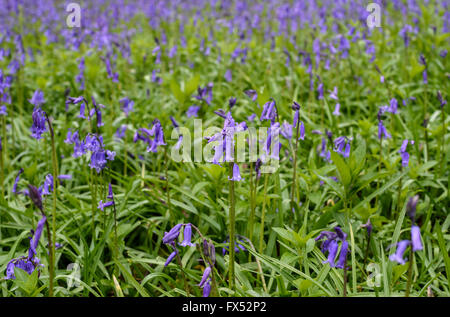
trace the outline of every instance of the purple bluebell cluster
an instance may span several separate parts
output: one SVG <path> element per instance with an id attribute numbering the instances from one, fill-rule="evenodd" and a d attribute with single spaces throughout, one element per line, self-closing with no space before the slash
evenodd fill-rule
<path id="1" fill-rule="evenodd" d="M 194 97 L 198 100 L 206 102 L 207 105 L 211 105 L 212 100 L 213 96 L 212 91 L 213 87 L 213 83 L 211 82 L 204 87 L 205 88 L 200 87 L 199 86 L 197 90 L 198 94 Z"/>
<path id="2" fill-rule="evenodd" d="M 176 246 L 176 242 L 181 232 L 181 230 L 184 226 L 183 237 L 183 241 L 177 244 L 184 247 L 190 246 L 191 247 L 195 247 L 195 245 L 192 241 L 192 229 L 193 225 L 189 223 L 185 224 L 180 223 L 174 226 L 169 232 L 165 232 L 163 239 L 162 238 L 163 243 L 168 244 L 171 248 L 173 250 L 167 259 L 164 265 L 165 267 L 180 253 Z M 203 289 L 203 296 L 208 297 L 211 291 L 212 269 L 214 266 L 216 258 L 215 255 L 215 248 L 212 242 L 208 242 L 207 240 L 203 238 L 203 243 L 202 247 L 203 253 L 207 263 L 207 265 L 203 273 L 201 281 L 198 285 Z M 199 230 L 196 228 L 197 232 Z"/>
<path id="3" fill-rule="evenodd" d="M 351 140 L 345 136 L 340 136 L 334 140 L 334 151 L 340 154 L 344 157 L 349 157 L 350 153 L 351 146 L 350 145 Z"/>
<path id="4" fill-rule="evenodd" d="M 326 238 L 321 244 L 321 250 L 324 255 L 328 252 L 327 260 L 322 263 L 329 263 L 330 267 L 335 267 L 343 269 L 345 268 L 346 264 L 347 255 L 349 251 L 349 246 L 347 240 L 347 234 L 344 233 L 341 228 L 337 226 L 334 228 L 335 232 L 328 231 L 324 231 L 319 234 L 319 236 L 314 240 L 318 241 Z M 339 245 L 339 241 L 341 245 L 338 261 L 336 265 L 335 260 L 338 253 Z"/>
<path id="5" fill-rule="evenodd" d="M 226 114 L 222 111 L 221 116 L 225 118 L 223 129 L 219 132 L 209 138 L 208 143 L 217 141 L 219 143 L 213 147 L 215 153 L 212 162 L 219 165 L 224 162 L 230 162 L 234 161 L 234 135 L 239 132 L 246 130 L 248 125 L 244 122 L 237 124 L 233 118 L 230 111 Z M 240 170 L 237 166 L 237 172 Z"/>
<path id="6" fill-rule="evenodd" d="M 18 258 L 13 259 L 8 262 L 6 270 L 6 275 L 5 279 L 14 279 L 16 278 L 14 270 L 16 269 L 21 269 L 30 275 L 37 269 L 42 266 L 38 257 L 36 257 L 37 252 L 36 250 L 38 246 L 39 242 L 45 223 L 47 219 L 44 214 L 37 224 L 36 231 L 32 233 L 32 237 L 30 237 L 30 246 L 28 250 L 28 256 L 22 256 Z"/>
<path id="7" fill-rule="evenodd" d="M 163 129 L 159 120 L 160 119 L 155 119 L 152 124 L 152 126 L 150 129 L 146 128 L 139 128 L 136 132 L 133 139 L 135 143 L 139 140 L 147 143 L 147 147 L 146 151 L 156 153 L 158 148 L 158 146 L 162 146 L 166 145 L 164 138 L 164 134 Z"/>

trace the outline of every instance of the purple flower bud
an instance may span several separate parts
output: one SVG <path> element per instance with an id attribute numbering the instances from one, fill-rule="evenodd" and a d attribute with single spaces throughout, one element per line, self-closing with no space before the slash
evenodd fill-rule
<path id="1" fill-rule="evenodd" d="M 373 227 L 371 223 L 370 219 L 368 219 L 367 223 L 363 225 L 361 225 L 361 227 L 366 228 L 368 236 L 370 236 L 372 231 Z"/>
<path id="2" fill-rule="evenodd" d="M 408 202 L 406 208 L 408 216 L 409 216 L 413 223 L 415 222 L 416 207 L 420 196 L 416 195 L 412 197 L 411 197 Z"/>
<path id="3" fill-rule="evenodd" d="M 236 103 L 237 99 L 235 97 L 231 97 L 229 100 L 229 108 L 231 109 Z"/>
<path id="4" fill-rule="evenodd" d="M 177 254 L 177 251 L 176 250 L 172 252 L 167 259 L 164 265 L 165 267 L 174 259 Z"/>
<path id="5" fill-rule="evenodd" d="M 28 186 L 28 193 L 34 205 L 41 211 L 43 211 L 42 197 L 38 189 L 34 186 L 30 184 Z"/>
<path id="6" fill-rule="evenodd" d="M 198 286 L 203 287 L 209 277 L 209 276 L 211 272 L 211 267 L 209 266 L 204 270 L 202 278 L 199 284 L 198 285 Z"/>
<path id="7" fill-rule="evenodd" d="M 13 183 L 12 193 L 17 194 L 17 186 L 20 179 L 20 176 L 23 172 L 24 171 L 22 167 L 17 174 L 17 176 L 16 176 L 14 184 Z"/>
<path id="8" fill-rule="evenodd" d="M 443 97 L 440 91 L 437 91 L 437 97 L 440 103 L 441 108 L 443 108 L 447 103 L 447 102 Z"/>

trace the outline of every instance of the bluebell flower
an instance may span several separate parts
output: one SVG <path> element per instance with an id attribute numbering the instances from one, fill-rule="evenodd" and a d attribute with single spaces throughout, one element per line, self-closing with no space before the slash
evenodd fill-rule
<path id="1" fill-rule="evenodd" d="M 115 134 L 116 138 L 121 139 L 123 139 L 125 137 L 125 133 L 127 129 L 127 126 L 128 125 L 124 124 L 122 125 L 117 129 Z"/>
<path id="2" fill-rule="evenodd" d="M 241 181 L 242 179 L 241 174 L 240 176 L 239 165 L 235 163 L 234 162 L 233 169 L 233 175 L 231 179 L 229 177 L 229 180 L 234 181 Z"/>
<path id="3" fill-rule="evenodd" d="M 129 113 L 134 110 L 133 109 L 134 101 L 131 100 L 127 97 L 120 99 L 120 101 L 119 101 L 121 105 L 122 109 L 127 117 L 128 115 L 129 117 Z"/>
<path id="4" fill-rule="evenodd" d="M 333 90 L 334 91 L 329 91 L 330 93 L 329 97 L 332 99 L 337 100 L 338 100 L 338 88 L 335 86 Z"/>
<path id="5" fill-rule="evenodd" d="M 332 114 L 336 116 L 339 116 L 340 114 L 340 103 L 337 103 L 335 106 L 335 108 Z"/>
<path id="6" fill-rule="evenodd" d="M 42 138 L 42 134 L 47 131 L 46 124 L 46 115 L 44 111 L 38 106 L 35 106 L 34 111 L 33 109 L 32 117 L 33 123 L 31 128 L 30 129 L 32 133 L 32 137 L 37 138 L 35 139 L 40 139 Z"/>
<path id="7" fill-rule="evenodd" d="M 28 274 L 30 275 L 37 269 L 41 266 L 40 261 L 36 256 L 36 251 L 46 220 L 46 218 L 44 214 L 40 221 L 38 222 L 36 230 L 33 235 L 30 239 L 30 246 L 28 252 L 28 256 L 22 256 L 18 258 L 13 259 L 8 262 L 6 270 L 6 275 L 5 279 L 15 279 L 14 269 L 16 268 L 24 270 Z"/>
<path id="8" fill-rule="evenodd" d="M 230 69 L 226 69 L 228 70 L 226 71 L 224 77 L 228 82 L 232 82 L 232 74 Z"/>
<path id="9" fill-rule="evenodd" d="M 180 230 L 183 225 L 182 223 L 174 226 L 170 231 L 165 233 L 162 241 L 166 244 L 169 244 L 175 241 L 176 238 L 178 238 L 180 231 Z"/>
<path id="10" fill-rule="evenodd" d="M 340 154 L 344 157 L 349 157 L 350 151 L 350 141 L 347 137 L 343 136 L 339 137 L 334 140 L 334 151 Z M 345 151 L 344 149 L 345 146 Z"/>
<path id="11" fill-rule="evenodd" d="M 409 164 L 409 160 L 410 156 L 408 152 L 407 151 L 407 147 L 408 143 L 414 144 L 414 141 L 412 140 L 410 141 L 406 139 L 402 143 L 402 145 L 399 151 L 398 152 L 400 153 L 402 161 L 402 165 L 403 167 L 407 167 Z"/>
<path id="12" fill-rule="evenodd" d="M 53 190 L 53 176 L 50 174 L 49 174 L 45 177 L 44 184 L 41 191 L 41 195 L 49 195 Z"/>
<path id="13" fill-rule="evenodd" d="M 202 278 L 199 284 L 198 285 L 198 286 L 203 287 L 209 277 L 211 273 L 211 267 L 209 266 L 207 267 L 206 267 L 203 273 Z"/>
<path id="14" fill-rule="evenodd" d="M 112 201 L 108 201 L 104 203 L 103 202 L 101 199 L 99 202 L 98 209 L 102 210 L 103 212 L 105 207 L 109 207 L 114 205 L 114 202 Z"/>
<path id="15" fill-rule="evenodd" d="M 169 256 L 166 260 L 165 265 L 164 263 L 165 268 L 176 256 L 178 252 L 178 251 L 175 247 L 174 250 Z"/>
<path id="16" fill-rule="evenodd" d="M 417 205 L 419 198 L 419 197 L 417 194 L 409 199 L 406 207 L 406 211 L 412 222 L 413 223 L 415 222 L 415 218 Z"/>
<path id="17" fill-rule="evenodd" d="M 44 102 L 45 104 L 44 94 L 42 91 L 38 90 L 36 90 L 33 95 L 32 98 L 28 100 L 28 101 L 36 107 L 40 107 Z"/>
<path id="18" fill-rule="evenodd" d="M 249 90 L 244 91 L 245 94 L 252 99 L 253 102 L 256 101 L 257 97 L 257 92 L 254 90 L 251 89 Z"/>
<path id="19" fill-rule="evenodd" d="M 384 135 L 384 138 L 391 138 L 391 136 L 383 124 L 383 121 L 381 120 L 379 120 L 378 125 L 378 138 L 381 140 L 383 137 Z"/>
<path id="20" fill-rule="evenodd" d="M 210 82 L 204 88 L 198 87 L 197 91 L 198 93 L 199 94 L 194 97 L 198 100 L 202 100 L 204 101 L 209 105 L 210 105 L 212 100 L 212 92 L 213 84 L 214 83 Z"/>
<path id="21" fill-rule="evenodd" d="M 273 123 L 274 122 L 277 115 L 276 104 L 274 99 L 271 99 L 271 100 L 267 102 L 264 104 L 262 113 L 260 119 L 261 121 L 265 120 L 269 120 Z"/>
<path id="22" fill-rule="evenodd" d="M 193 105 L 189 107 L 186 113 L 186 114 L 188 118 L 192 117 L 196 117 L 198 116 L 198 112 L 200 108 L 200 106 Z"/>
<path id="23" fill-rule="evenodd" d="M 422 247 L 421 238 L 420 229 L 417 225 L 413 225 L 411 228 L 411 235 L 412 251 L 414 252 L 419 250 L 423 250 L 423 245 Z"/>
<path id="24" fill-rule="evenodd" d="M 191 224 L 186 224 L 184 229 L 183 238 L 182 244 L 181 242 L 180 245 L 184 247 L 189 246 L 195 246 L 195 244 L 191 243 L 192 233 L 192 231 Z"/>
<path id="25" fill-rule="evenodd" d="M 440 107 L 443 108 L 447 103 L 447 102 L 443 97 L 440 91 L 437 91 L 437 97 L 440 103 Z"/>
<path id="26" fill-rule="evenodd" d="M 252 114 L 251 115 L 247 117 L 248 121 L 252 121 L 256 118 L 256 114 L 254 113 Z"/>
<path id="27" fill-rule="evenodd" d="M 235 97 L 231 97 L 229 100 L 229 108 L 231 109 L 236 103 L 237 99 Z"/>
<path id="28" fill-rule="evenodd" d="M 211 279 L 209 279 L 204 283 L 203 288 L 203 297 L 208 297 L 210 295 L 211 289 Z"/>
<path id="29" fill-rule="evenodd" d="M 389 259 L 392 261 L 398 262 L 400 264 L 405 264 L 406 260 L 406 259 L 403 258 L 404 253 L 406 250 L 406 248 L 412 243 L 408 240 L 402 240 L 397 244 L 397 248 L 395 253 L 390 256 Z"/>
<path id="30" fill-rule="evenodd" d="M 323 240 L 321 239 L 326 238 L 321 244 L 321 250 L 324 255 L 328 252 L 327 260 L 322 263 L 329 263 L 331 267 L 336 267 L 341 269 L 345 268 L 348 251 L 348 243 L 346 239 L 348 235 L 344 233 L 341 228 L 337 226 L 334 228 L 335 232 L 327 231 L 322 231 L 319 236 L 315 238 L 316 241 Z M 339 245 L 338 241 L 341 241 L 341 249 L 337 265 L 335 261 L 338 251 Z"/>

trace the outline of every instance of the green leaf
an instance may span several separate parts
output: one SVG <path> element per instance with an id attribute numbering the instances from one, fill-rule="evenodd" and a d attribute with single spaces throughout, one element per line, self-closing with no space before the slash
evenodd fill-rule
<path id="1" fill-rule="evenodd" d="M 450 259 L 448 253 L 448 252 L 444 238 L 442 232 L 440 225 L 438 221 L 436 221 L 435 229 L 440 250 L 442 255 L 443 255 L 448 283 L 449 286 L 450 284 Z"/>
<path id="2" fill-rule="evenodd" d="M 170 89 L 172 93 L 181 105 L 184 101 L 184 95 L 180 88 L 180 86 L 175 79 L 176 78 L 172 78 L 170 81 Z"/>
<path id="3" fill-rule="evenodd" d="M 340 156 L 337 152 L 331 151 L 331 158 L 337 168 L 340 180 L 346 189 L 347 189 L 351 182 L 351 177 L 350 170 L 348 166 L 345 162 Z"/>

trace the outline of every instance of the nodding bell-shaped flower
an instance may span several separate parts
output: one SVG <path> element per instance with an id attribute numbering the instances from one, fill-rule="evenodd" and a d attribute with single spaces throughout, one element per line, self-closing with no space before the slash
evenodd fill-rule
<path id="1" fill-rule="evenodd" d="M 242 178 L 240 174 L 239 167 L 239 165 L 235 163 L 234 162 L 233 169 L 233 175 L 231 179 L 229 177 L 229 180 L 234 181 L 238 181 L 242 180 Z"/>
<path id="2" fill-rule="evenodd" d="M 209 266 L 204 270 L 202 278 L 199 284 L 198 285 L 198 286 L 203 287 L 207 281 L 210 275 L 211 271 L 211 267 Z"/>
<path id="3" fill-rule="evenodd" d="M 46 131 L 47 131 L 46 124 L 46 113 L 39 107 L 35 107 L 33 111 L 32 116 L 33 123 L 31 128 L 30 129 L 32 133 L 32 137 L 33 137 L 38 140 L 42 138 L 42 134 Z"/>
<path id="4" fill-rule="evenodd" d="M 164 236 L 162 241 L 166 244 L 173 243 L 178 236 L 179 236 L 180 230 L 183 225 L 184 224 L 177 224 L 168 232 L 166 232 Z"/>
<path id="5" fill-rule="evenodd" d="M 420 229 L 417 225 L 413 225 L 411 228 L 411 236 L 412 250 L 413 252 L 421 250 L 423 250 L 423 247 L 421 242 L 421 238 Z"/>
<path id="6" fill-rule="evenodd" d="M 192 233 L 192 229 L 191 224 L 186 224 L 188 225 L 185 225 L 183 236 L 183 240 L 182 243 L 179 244 L 184 247 L 189 246 L 195 246 L 195 244 L 191 243 Z"/>
<path id="7" fill-rule="evenodd" d="M 403 258 L 403 255 L 406 250 L 406 248 L 412 243 L 408 240 L 401 240 L 397 245 L 397 251 L 388 258 L 392 261 L 398 262 L 400 264 L 405 264 L 406 260 L 406 259 Z"/>

